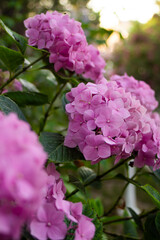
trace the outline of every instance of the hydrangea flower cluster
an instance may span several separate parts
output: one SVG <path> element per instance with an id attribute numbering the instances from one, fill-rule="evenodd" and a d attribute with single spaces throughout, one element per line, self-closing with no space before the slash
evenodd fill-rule
<path id="1" fill-rule="evenodd" d="M 24 90 L 22 88 L 22 84 L 16 79 L 10 83 L 7 87 L 7 88 L 4 89 L 2 93 L 4 93 L 10 91 L 20 91 Z M 2 71 L 2 69 L 0 69 L 0 86 L 4 84 L 9 78 L 9 71 Z"/>
<path id="2" fill-rule="evenodd" d="M 78 74 L 83 74 L 84 77 L 89 78 L 96 81 L 102 78 L 105 66 L 105 62 L 101 56 L 98 50 L 92 45 L 88 45 L 83 29 L 81 27 L 81 23 L 76 21 L 72 19 L 66 14 L 59 13 L 55 11 L 53 12 L 46 12 L 46 14 L 42 14 L 29 18 L 24 21 L 25 27 L 27 28 L 26 35 L 29 39 L 28 43 L 32 46 L 36 46 L 40 49 L 46 49 L 49 51 L 50 55 L 49 59 L 50 63 L 54 63 L 54 67 L 55 71 L 59 71 L 62 68 L 74 71 Z"/>
<path id="3" fill-rule="evenodd" d="M 123 87 L 127 93 L 128 91 L 140 101 L 142 105 L 146 107 L 148 111 L 152 111 L 156 109 L 158 105 L 158 101 L 155 98 L 155 93 L 153 89 L 146 83 L 143 81 L 138 81 L 133 77 L 132 76 L 130 77 L 126 74 L 125 74 L 121 76 L 119 75 L 114 75 L 111 77 L 111 81 L 116 81 L 119 87 Z"/>
<path id="4" fill-rule="evenodd" d="M 32 216 L 41 204 L 42 194 L 42 188 L 46 183 L 47 177 L 45 171 L 43 170 L 43 166 L 47 157 L 47 156 L 39 142 L 36 134 L 30 130 L 30 128 L 28 124 L 18 119 L 16 115 L 12 113 L 11 115 L 6 116 L 0 113 L 0 122 L 1 120 L 0 129 L 1 134 L 0 137 L 0 197 L 0 239 L 19 239 L 21 228 L 26 222 L 30 220 Z"/>
<path id="5" fill-rule="evenodd" d="M 82 203 L 74 203 L 64 200 L 65 194 L 65 188 L 62 179 L 60 179 L 60 175 L 55 169 L 55 165 L 51 163 L 48 165 L 47 170 L 48 175 L 46 188 L 44 192 L 44 197 L 42 205 L 39 208 L 36 215 L 35 215 L 30 224 L 31 234 L 39 240 L 47 240 L 48 238 L 52 240 L 57 240 L 64 239 L 67 234 L 67 230 L 74 229 L 76 233 L 70 233 L 71 235 L 75 234 L 75 240 L 91 240 L 94 236 L 95 231 L 95 227 L 90 218 L 87 217 L 82 214 Z M 64 221 L 66 216 L 70 220 L 70 224 L 68 228 Z"/>
<path id="6" fill-rule="evenodd" d="M 74 147 L 78 146 L 80 150 L 83 154 L 86 160 L 90 160 L 94 164 L 113 155 L 116 155 L 116 162 L 122 159 L 126 159 L 132 155 L 136 156 L 134 163 L 135 166 L 140 167 L 147 165 L 157 167 L 159 163 L 158 159 L 156 159 L 156 154 L 159 159 L 160 148 L 160 142 L 159 131 L 157 131 L 158 125 L 155 120 L 155 116 L 152 116 L 142 104 L 129 92 L 122 87 L 115 81 L 107 82 L 104 78 L 99 84 L 87 83 L 88 84 L 80 83 L 76 88 L 72 88 L 70 92 L 66 96 L 70 103 L 66 105 L 66 110 L 69 116 L 69 125 L 68 132 L 64 144 L 69 147 Z"/>

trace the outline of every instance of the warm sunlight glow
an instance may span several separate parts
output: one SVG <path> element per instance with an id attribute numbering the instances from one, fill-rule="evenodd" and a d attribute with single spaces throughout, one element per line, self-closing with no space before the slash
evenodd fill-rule
<path id="1" fill-rule="evenodd" d="M 119 23 L 123 22 L 132 21 L 136 20 L 142 23 L 146 22 L 152 17 L 154 13 L 158 12 L 159 10 L 158 6 L 155 4 L 155 0 L 90 0 L 89 4 L 88 2 L 88 7 L 92 8 L 95 12 L 100 12 L 100 21 L 101 27 L 108 28 L 113 28 L 118 30 L 118 27 Z"/>

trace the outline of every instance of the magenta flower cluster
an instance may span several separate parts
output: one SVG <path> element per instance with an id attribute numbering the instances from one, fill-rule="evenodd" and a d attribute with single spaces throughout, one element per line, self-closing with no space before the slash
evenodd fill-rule
<path id="1" fill-rule="evenodd" d="M 1 120 L 0 129 L 1 134 L 0 137 L 0 239 L 19 239 L 21 228 L 27 221 L 30 221 L 32 216 L 41 204 L 42 194 L 42 188 L 46 183 L 47 177 L 45 171 L 43 170 L 43 166 L 46 160 L 47 156 L 42 147 L 38 141 L 38 138 L 35 133 L 30 130 L 30 126 L 26 123 L 18 119 L 16 115 L 12 113 L 11 115 L 6 116 L 0 113 L 0 122 Z"/>
<path id="2" fill-rule="evenodd" d="M 85 84 L 81 82 L 76 88 L 72 88 L 71 91 L 66 95 L 70 103 L 65 106 L 69 117 L 69 125 L 68 132 L 64 144 L 69 147 L 74 147 L 78 146 L 80 150 L 83 154 L 86 160 L 90 160 L 94 164 L 113 155 L 116 155 L 116 162 L 121 159 L 125 159 L 131 156 L 135 157 L 134 166 L 141 167 L 145 165 L 154 166 L 155 169 L 159 166 L 160 148 L 160 134 L 158 129 L 159 121 L 158 117 L 152 113 L 148 112 L 146 108 L 139 102 L 143 100 L 144 105 L 146 105 L 147 99 L 145 100 L 139 93 L 137 98 L 123 87 L 120 86 L 119 82 L 113 80 L 108 82 L 104 79 L 97 84 L 89 83 Z M 156 101 L 152 105 L 157 105 Z M 149 92 L 153 92 L 149 88 Z M 128 82 L 131 80 L 128 77 Z"/>
<path id="3" fill-rule="evenodd" d="M 81 27 L 81 23 L 76 21 L 72 19 L 66 14 L 62 14 L 55 11 L 53 12 L 48 12 L 44 14 L 37 15 L 31 18 L 26 19 L 24 22 L 26 29 L 26 35 L 29 39 L 28 43 L 32 46 L 36 46 L 40 49 L 45 49 L 49 51 L 50 55 L 49 59 L 50 63 L 54 63 L 54 67 L 55 71 L 59 71 L 62 68 L 72 71 L 76 72 L 77 74 L 81 74 L 85 77 L 96 81 L 102 78 L 104 72 L 105 62 L 103 58 L 100 55 L 99 51 L 92 45 L 88 45 L 83 29 Z"/>
<path id="4" fill-rule="evenodd" d="M 39 240 L 47 240 L 48 238 L 52 240 L 59 240 L 64 239 L 70 229 L 75 230 L 75 233 L 68 233 L 75 236 L 74 239 L 77 240 L 90 240 L 94 237 L 95 231 L 95 227 L 90 218 L 89 218 L 82 214 L 82 202 L 77 203 L 73 203 L 66 200 L 64 200 L 65 194 L 66 189 L 65 188 L 62 180 L 59 173 L 55 170 L 55 166 L 52 163 L 48 165 L 47 170 L 48 175 L 46 187 L 44 189 L 44 194 L 43 201 L 42 205 L 38 208 L 37 213 L 34 217 L 30 223 L 31 234 Z M 66 216 L 69 221 L 70 219 L 70 224 L 68 227 L 64 221 Z"/>
<path id="5" fill-rule="evenodd" d="M 142 105 L 146 107 L 148 111 L 152 111 L 156 109 L 158 105 L 158 101 L 155 98 L 155 93 L 148 84 L 143 81 L 138 81 L 132 76 L 130 77 L 126 74 L 122 75 L 124 76 L 114 75 L 111 78 L 112 81 L 117 81 L 115 82 L 119 85 L 117 86 L 124 88 L 126 92 L 129 92 L 134 96 L 140 101 Z"/>

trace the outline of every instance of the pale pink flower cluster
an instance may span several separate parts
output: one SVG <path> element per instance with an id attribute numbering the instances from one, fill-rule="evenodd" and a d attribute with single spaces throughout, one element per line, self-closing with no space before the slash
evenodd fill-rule
<path id="1" fill-rule="evenodd" d="M 73 229 L 75 230 L 75 233 L 68 233 L 75 236 L 74 240 L 91 240 L 94 236 L 95 231 L 95 227 L 90 218 L 87 217 L 82 214 L 82 203 L 74 203 L 64 200 L 65 196 L 65 188 L 62 179 L 61 180 L 60 175 L 56 170 L 54 164 L 50 163 L 47 168 L 48 177 L 47 184 L 44 194 L 43 204 L 39 208 L 36 215 L 35 215 L 30 224 L 31 234 L 39 240 L 47 240 L 48 238 L 52 240 L 64 240 L 68 230 Z M 70 225 L 68 228 L 64 221 L 66 216 L 70 221 Z"/>
<path id="2" fill-rule="evenodd" d="M 121 76 L 119 75 L 114 75 L 111 77 L 111 81 L 116 81 L 119 87 L 123 87 L 127 93 L 128 91 L 140 101 L 142 105 L 146 107 L 148 111 L 152 111 L 156 109 L 158 105 L 158 101 L 155 98 L 155 93 L 153 89 L 146 83 L 144 81 L 140 81 L 136 80 L 133 76 L 130 77 L 126 74 L 125 74 Z"/>
<path id="3" fill-rule="evenodd" d="M 74 147 L 78 146 L 80 150 L 83 154 L 86 160 L 90 160 L 94 164 L 113 155 L 116 155 L 116 162 L 122 159 L 124 159 L 134 155 L 135 159 L 134 166 L 141 167 L 144 165 L 154 166 L 156 168 L 159 161 L 156 156 L 160 157 L 160 131 L 157 132 L 158 125 L 156 121 L 157 117 L 151 115 L 143 105 L 129 92 L 122 87 L 115 81 L 107 82 L 104 78 L 99 84 L 87 83 L 88 84 L 80 83 L 76 88 L 72 88 L 70 92 L 66 96 L 70 103 L 66 105 L 66 110 L 69 116 L 69 125 L 68 132 L 64 144 L 69 147 Z"/>
<path id="4" fill-rule="evenodd" d="M 19 239 L 21 228 L 26 222 L 30 220 L 32 216 L 41 204 L 42 194 L 42 188 L 46 183 L 47 177 L 45 171 L 43 170 L 43 166 L 47 158 L 47 156 L 39 142 L 36 134 L 30 130 L 30 125 L 18 119 L 16 115 L 12 113 L 11 115 L 6 116 L 0 113 L 0 133 L 1 131 L 0 138 L 0 239 Z"/>
<path id="5" fill-rule="evenodd" d="M 21 91 L 23 90 L 22 85 L 17 79 L 14 79 L 10 84 L 6 86 L 7 87 L 3 90 L 2 94 L 3 93 L 10 91 Z M 0 86 L 4 84 L 9 78 L 9 71 L 2 71 L 2 69 L 0 69 Z"/>
<path id="6" fill-rule="evenodd" d="M 50 55 L 49 59 L 50 63 L 54 63 L 54 67 L 55 71 L 59 71 L 62 68 L 74 71 L 78 74 L 83 74 L 84 77 L 89 78 L 95 81 L 102 78 L 105 66 L 105 62 L 101 56 L 98 50 L 92 45 L 88 45 L 83 29 L 81 27 L 81 23 L 76 21 L 72 19 L 66 14 L 59 13 L 55 11 L 53 12 L 46 12 L 46 14 L 42 14 L 29 18 L 24 21 L 25 27 L 27 28 L 26 35 L 29 39 L 29 45 L 36 46 L 40 49 L 45 49 L 49 51 Z"/>

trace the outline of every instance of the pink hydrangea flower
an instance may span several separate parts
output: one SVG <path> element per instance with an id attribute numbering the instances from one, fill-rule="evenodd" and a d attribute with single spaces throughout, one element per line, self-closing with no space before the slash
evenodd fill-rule
<path id="1" fill-rule="evenodd" d="M 98 50 L 93 46 L 88 44 L 83 30 L 81 27 L 81 23 L 72 19 L 66 14 L 65 15 L 55 11 L 53 12 L 46 12 L 46 14 L 42 14 L 29 18 L 24 21 L 25 27 L 27 28 L 26 32 L 26 36 L 29 38 L 28 43 L 32 46 L 36 46 L 40 49 L 44 49 L 48 50 L 50 54 L 49 59 L 50 63 L 54 63 L 54 67 L 55 71 L 59 71 L 62 68 L 74 71 L 78 74 L 82 74 L 84 77 L 89 78 L 94 81 L 98 81 L 103 77 L 105 62 L 101 56 Z"/>
<path id="2" fill-rule="evenodd" d="M 25 223 L 31 219 L 32 215 L 36 212 L 37 208 L 41 205 L 42 197 L 42 189 L 46 183 L 46 174 L 43 168 L 47 156 L 39 142 L 36 134 L 30 130 L 30 126 L 26 123 L 18 119 L 16 115 L 13 113 L 7 116 L 0 114 L 1 123 L 0 128 L 1 133 L 0 138 L 0 184 L 1 191 L 0 192 L 0 219 L 1 224 L 0 229 L 0 236 L 5 236 L 11 239 L 19 239 L 20 232 L 21 228 Z"/>
<path id="3" fill-rule="evenodd" d="M 122 76 L 117 75 L 113 75 L 111 78 L 111 81 L 116 81 L 119 87 L 123 87 L 126 91 L 127 92 L 129 92 L 134 96 L 140 101 L 142 105 L 146 107 L 148 111 L 151 111 L 157 108 L 158 104 L 157 100 L 155 98 L 155 93 L 153 89 L 146 83 L 143 81 L 138 81 L 133 77 L 132 76 L 130 77 L 126 74 Z"/>
<path id="4" fill-rule="evenodd" d="M 75 240 L 89 240 L 93 239 L 95 232 L 95 227 L 93 223 L 88 218 L 84 216 L 81 216 L 81 217 L 79 221 L 78 227 L 75 233 Z"/>
<path id="5" fill-rule="evenodd" d="M 119 82 L 113 80 L 108 82 L 103 78 L 98 84 L 88 83 L 85 86 L 83 83 L 79 84 L 76 88 L 72 88 L 70 92 L 66 96 L 70 103 L 65 106 L 69 117 L 69 123 L 68 132 L 64 142 L 65 145 L 69 147 L 74 147 L 78 146 L 80 150 L 83 154 L 86 160 L 90 160 L 93 165 L 102 159 L 105 159 L 113 155 L 116 155 L 115 164 L 121 159 L 129 158 L 133 153 L 136 154 L 135 162 L 135 166 L 140 167 L 145 165 L 154 166 L 158 160 L 156 156 L 160 157 L 160 134 L 158 134 L 159 122 L 159 118 L 157 115 L 150 112 L 137 100 L 133 94 L 129 92 L 119 85 Z"/>
<path id="6" fill-rule="evenodd" d="M 63 240 L 67 234 L 67 231 L 71 229 L 71 228 L 76 228 L 75 233 L 75 239 L 80 239 L 81 236 L 86 234 L 86 236 L 82 239 L 86 240 L 90 240 L 93 238 L 95 231 L 95 227 L 91 219 L 87 217 L 82 214 L 82 202 L 77 203 L 73 203 L 69 201 L 65 200 L 65 189 L 64 184 L 61 178 L 60 179 L 60 174 L 56 171 L 54 163 L 50 163 L 47 167 L 46 171 L 48 175 L 48 179 L 46 185 L 43 189 L 43 200 L 41 205 L 38 209 L 36 214 L 32 218 L 29 225 L 30 230 L 32 235 L 39 240 L 47 240 L 48 238 L 52 240 Z M 65 217 L 70 221 L 70 225 L 67 230 L 67 225 L 64 223 Z M 82 226 L 84 221 L 87 225 Z M 90 230 L 86 229 L 90 226 Z M 73 227 L 72 223 L 74 223 L 74 227 Z M 85 228 L 82 230 L 83 227 Z"/>
<path id="7" fill-rule="evenodd" d="M 36 218 L 33 220 L 32 221 L 30 225 L 31 233 L 33 236 L 40 240 L 47 240 L 48 238 L 52 240 L 61 240 L 65 238 L 67 231 L 67 227 L 65 223 L 64 222 L 64 214 L 62 211 L 58 211 L 56 207 L 55 207 L 53 203 L 46 203 L 38 209 Z"/>
<path id="8" fill-rule="evenodd" d="M 88 60 L 85 65 L 85 71 L 83 75 L 86 79 L 87 78 L 94 80 L 95 82 L 99 82 L 103 77 L 103 75 L 105 72 L 104 67 L 105 69 L 105 65 L 106 65 L 104 60 L 101 56 L 99 51 L 92 45 L 88 45 L 87 49 L 88 59 Z"/>

